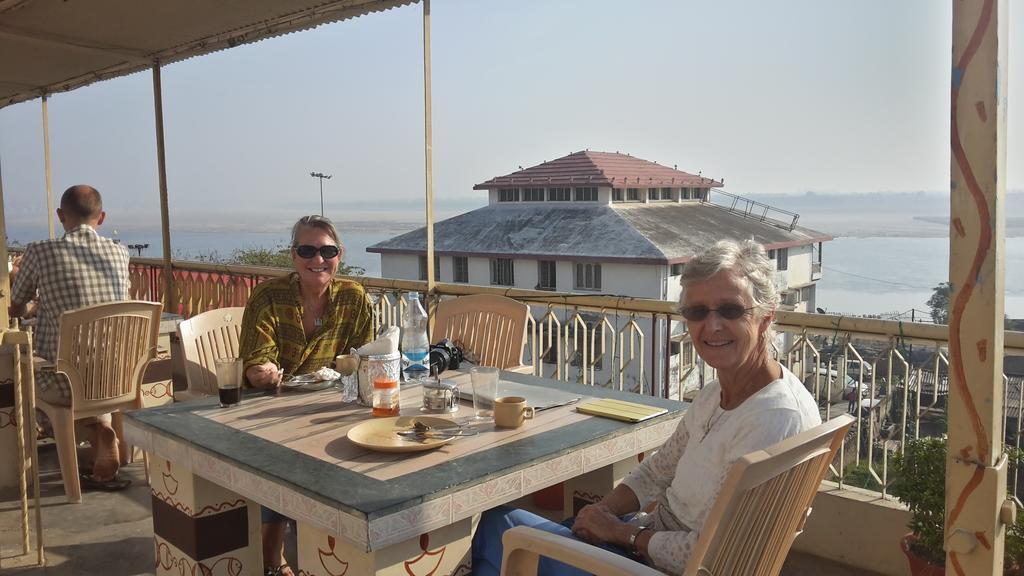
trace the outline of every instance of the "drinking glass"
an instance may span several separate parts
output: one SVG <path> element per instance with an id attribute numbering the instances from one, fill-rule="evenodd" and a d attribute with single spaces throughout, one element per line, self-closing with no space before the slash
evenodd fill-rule
<path id="1" fill-rule="evenodd" d="M 243 372 L 243 364 L 240 358 L 233 357 L 215 358 L 215 364 L 220 403 L 220 407 L 225 408 L 236 406 L 240 403 Z"/>
<path id="2" fill-rule="evenodd" d="M 475 420 L 493 420 L 494 402 L 497 395 L 497 388 L 499 373 L 498 368 L 477 366 L 470 369 L 471 380 L 473 388 L 473 396 L 474 416 Z"/>

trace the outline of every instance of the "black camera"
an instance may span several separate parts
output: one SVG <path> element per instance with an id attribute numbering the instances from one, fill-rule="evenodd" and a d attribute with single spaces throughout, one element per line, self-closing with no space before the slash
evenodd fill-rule
<path id="1" fill-rule="evenodd" d="M 448 369 L 458 369 L 461 363 L 464 359 L 464 355 L 462 349 L 450 340 L 446 338 L 440 341 L 436 344 L 430 346 L 428 362 L 428 368 L 432 374 L 439 374 Z"/>

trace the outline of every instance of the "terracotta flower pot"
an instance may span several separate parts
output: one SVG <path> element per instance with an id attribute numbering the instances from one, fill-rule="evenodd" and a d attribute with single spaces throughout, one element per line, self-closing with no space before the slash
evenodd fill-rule
<path id="1" fill-rule="evenodd" d="M 912 576 L 945 576 L 945 571 L 944 566 L 936 565 L 921 557 L 911 550 L 911 546 L 915 541 L 914 533 L 907 533 L 900 541 L 900 545 L 901 549 L 907 558 Z"/>

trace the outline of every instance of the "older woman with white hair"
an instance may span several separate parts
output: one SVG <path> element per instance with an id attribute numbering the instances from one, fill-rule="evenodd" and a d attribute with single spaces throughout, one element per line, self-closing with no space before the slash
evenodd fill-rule
<path id="1" fill-rule="evenodd" d="M 821 423 L 817 405 L 798 378 L 776 360 L 773 353 L 771 326 L 779 299 L 773 283 L 774 268 L 761 245 L 749 240 L 742 242 L 720 241 L 687 263 L 681 279 L 683 291 L 679 306 L 697 352 L 719 376 L 700 391 L 669 440 L 598 503 L 584 507 L 574 520 L 560 525 L 519 509 L 499 508 L 485 512 L 473 541 L 473 572 L 477 575 L 497 575 L 500 571 L 502 533 L 515 525 L 526 525 L 583 540 L 624 555 L 630 555 L 667 573 L 682 573 L 711 506 L 732 463 L 745 454 L 766 447 Z M 548 558 L 542 558 L 538 573 L 548 575 L 576 575 L 584 572 Z M 652 514 L 638 512 L 656 503 Z"/>

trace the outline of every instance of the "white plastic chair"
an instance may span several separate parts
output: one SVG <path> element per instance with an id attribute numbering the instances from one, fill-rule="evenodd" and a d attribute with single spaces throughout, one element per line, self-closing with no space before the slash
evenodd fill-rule
<path id="1" fill-rule="evenodd" d="M 779 573 L 793 542 L 802 529 L 819 486 L 854 419 L 848 415 L 843 415 L 767 448 L 745 455 L 733 464 L 703 526 L 682 576 L 773 576 Z M 600 576 L 655 576 L 663 573 L 615 553 L 582 542 L 524 526 L 509 529 L 503 536 L 504 551 L 501 575 L 506 576 L 536 576 L 539 556 L 550 557 Z"/>
<path id="2" fill-rule="evenodd" d="M 514 369 L 522 365 L 523 352 L 526 341 L 526 322 L 530 307 L 523 303 L 500 295 L 476 294 L 440 301 L 436 308 L 433 328 L 430 341 L 434 344 L 445 337 L 460 344 L 464 352 L 476 359 L 476 364 L 504 369 Z"/>
<path id="3" fill-rule="evenodd" d="M 177 329 L 184 357 L 186 377 L 188 388 L 186 394 L 176 393 L 177 400 L 202 395 L 214 395 L 218 393 L 215 369 L 215 359 L 225 357 L 237 357 L 239 348 L 239 339 L 244 307 L 225 307 L 204 312 L 178 324 Z"/>
<path id="4" fill-rule="evenodd" d="M 55 405 L 39 399 L 37 405 L 49 418 L 53 426 L 62 476 L 68 501 L 74 503 L 81 501 L 74 421 L 121 410 L 142 408 L 140 387 L 147 366 L 155 358 L 162 305 L 158 302 L 124 301 L 95 305 L 63 313 L 60 319 L 56 363 L 41 368 L 66 375 L 70 383 L 72 398 L 69 406 Z M 130 452 L 119 431 L 122 459 Z"/>

